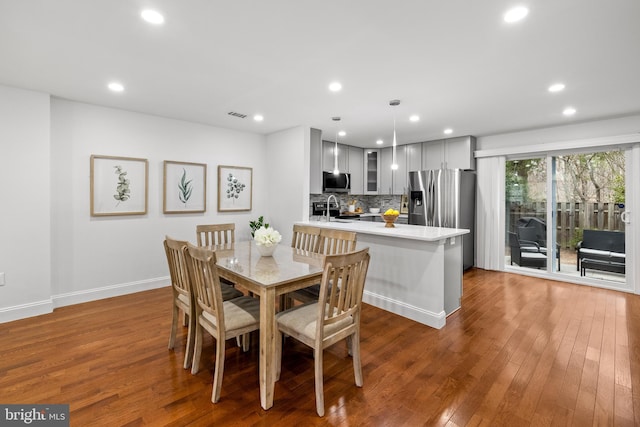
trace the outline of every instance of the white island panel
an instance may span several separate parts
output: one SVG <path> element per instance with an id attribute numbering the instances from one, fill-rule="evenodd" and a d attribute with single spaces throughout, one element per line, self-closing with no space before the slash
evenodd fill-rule
<path id="1" fill-rule="evenodd" d="M 411 319 L 435 328 L 442 328 L 446 322 L 446 316 L 459 308 L 462 291 L 462 236 L 469 230 L 440 228 L 409 225 L 398 225 L 393 228 L 385 228 L 383 223 L 359 222 L 319 222 L 311 221 L 303 224 L 357 232 L 358 249 L 369 247 L 371 258 L 363 298 L 364 302 Z"/>
<path id="2" fill-rule="evenodd" d="M 441 328 L 445 323 L 446 314 L 444 308 L 444 289 L 441 285 L 444 281 L 444 245 L 438 242 L 428 243 L 366 234 L 358 235 L 358 248 L 369 247 L 371 257 L 363 299 L 367 303 L 435 328 Z"/>

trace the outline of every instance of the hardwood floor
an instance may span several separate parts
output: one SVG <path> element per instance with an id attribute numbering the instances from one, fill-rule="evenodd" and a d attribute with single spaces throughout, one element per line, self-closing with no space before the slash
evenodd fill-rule
<path id="1" fill-rule="evenodd" d="M 268 411 L 260 409 L 257 368 L 257 336 L 253 336 L 252 351 L 243 354 L 231 340 L 227 345 L 225 370 L 220 403 L 210 403 L 214 347 L 209 336 L 204 345 L 201 371 L 195 377 L 181 367 L 187 330 L 180 330 L 175 351 L 167 350 L 170 324 L 170 288 L 161 289 L 57 309 L 54 313 L 0 325 L 0 403 L 70 403 L 72 426 L 295 425 L 413 426 L 422 425 L 470 426 L 523 425 L 640 425 L 640 296 L 504 273 L 473 270 L 465 274 L 465 292 L 461 310 L 448 317 L 446 327 L 439 331 L 367 305 L 363 311 L 362 336 L 363 389 L 355 386 L 352 365 L 344 344 L 338 344 L 325 352 L 325 417 L 318 418 L 315 411 L 312 351 L 291 339 L 286 341 L 280 382 L 276 383 L 274 407 Z"/>

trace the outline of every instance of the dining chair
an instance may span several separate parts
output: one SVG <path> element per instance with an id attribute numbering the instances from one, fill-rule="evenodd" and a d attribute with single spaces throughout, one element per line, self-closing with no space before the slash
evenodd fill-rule
<path id="1" fill-rule="evenodd" d="M 291 245 L 292 248 L 298 249 L 315 253 L 319 252 L 321 228 L 307 225 L 294 224 L 293 229 L 293 235 Z"/>
<path id="2" fill-rule="evenodd" d="M 362 387 L 363 381 L 360 354 L 360 317 L 363 291 L 370 258 L 367 247 L 359 251 L 336 255 L 328 255 L 324 258 L 323 271 L 320 287 L 320 296 L 318 301 L 302 305 L 280 312 L 276 316 L 278 330 L 276 348 L 276 379 L 279 379 L 281 373 L 282 345 L 283 334 L 296 339 L 313 349 L 314 357 L 316 410 L 319 416 L 324 416 L 323 369 L 323 350 L 339 341 L 351 338 L 352 353 L 355 381 L 356 386 Z"/>
<path id="3" fill-rule="evenodd" d="M 210 246 L 234 243 L 235 241 L 235 223 L 226 223 L 224 224 L 212 224 L 196 225 L 197 243 L 198 246 Z"/>
<path id="4" fill-rule="evenodd" d="M 195 319 L 193 297 L 193 292 L 189 276 L 186 262 L 187 242 L 176 240 L 166 236 L 164 242 L 164 246 L 169 268 L 173 298 L 172 321 L 169 344 L 168 348 L 173 349 L 174 347 L 180 311 L 182 311 L 183 317 L 183 325 L 188 326 L 187 341 L 185 351 L 184 368 L 187 369 L 191 364 L 193 353 L 195 326 Z M 222 300 L 228 300 L 242 296 L 242 292 L 228 285 L 221 285 Z"/>
<path id="5" fill-rule="evenodd" d="M 320 234 L 320 238 L 319 253 L 327 255 L 341 254 L 355 251 L 357 240 L 357 234 L 354 232 L 322 228 Z"/>
<path id="6" fill-rule="evenodd" d="M 164 246 L 169 268 L 172 291 L 172 321 L 168 348 L 173 349 L 174 347 L 180 312 L 181 310 L 183 314 L 183 325 L 188 319 L 188 328 L 183 367 L 186 369 L 190 366 L 193 354 L 193 338 L 195 317 L 193 311 L 192 294 L 186 262 L 186 254 L 187 242 L 172 239 L 167 236 L 164 241 Z"/>
<path id="7" fill-rule="evenodd" d="M 197 243 L 198 246 L 205 246 L 226 245 L 235 243 L 235 223 L 225 223 L 223 224 L 210 224 L 196 225 Z M 221 282 L 228 285 L 235 286 L 235 284 L 227 279 L 221 278 Z"/>
<path id="8" fill-rule="evenodd" d="M 215 251 L 188 244 L 187 261 L 189 276 L 194 289 L 195 311 L 195 342 L 191 374 L 196 374 L 199 369 L 203 338 L 203 329 L 213 336 L 216 342 L 216 351 L 212 393 L 212 403 L 219 401 L 224 369 L 225 353 L 225 344 L 227 339 L 246 336 L 251 332 L 259 329 L 260 313 L 258 299 L 247 296 L 241 296 L 227 301 L 223 301 L 217 267 Z M 248 339 L 244 339 L 244 351 L 248 350 Z"/>
<path id="9" fill-rule="evenodd" d="M 319 234 L 316 252 L 325 255 L 341 254 L 355 251 L 357 240 L 357 233 L 347 231 L 321 228 Z M 318 300 L 320 289 L 320 285 L 313 285 L 287 294 L 286 308 L 293 306 L 293 299 L 304 303 L 313 302 Z"/>

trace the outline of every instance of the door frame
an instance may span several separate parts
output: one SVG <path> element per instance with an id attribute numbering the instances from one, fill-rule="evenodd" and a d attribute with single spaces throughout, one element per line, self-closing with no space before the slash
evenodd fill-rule
<path id="1" fill-rule="evenodd" d="M 550 196 L 547 200 L 547 223 L 552 225 L 547 227 L 548 259 L 555 260 L 557 218 L 555 213 L 556 197 L 554 186 L 554 166 L 553 157 L 560 155 L 620 150 L 625 151 L 625 209 L 628 213 L 630 222 L 625 225 L 625 250 L 628 261 L 640 258 L 640 225 L 638 221 L 640 214 L 640 143 L 617 146 L 583 147 L 579 149 L 560 149 L 545 153 L 538 152 L 526 153 L 520 153 L 505 156 L 505 161 L 539 158 L 545 159 L 547 168 L 546 177 L 547 181 L 546 186 L 547 192 Z M 627 262 L 624 282 L 620 282 L 622 286 L 616 286 L 615 282 L 610 282 L 586 277 L 572 276 L 553 271 L 555 262 L 548 262 L 546 270 L 536 270 L 506 265 L 502 256 L 501 264 L 503 271 L 596 287 L 640 294 L 640 263 Z M 505 187 L 506 182 L 505 167 L 501 172 L 502 192 L 499 196 L 502 200 L 501 206 L 506 206 Z M 501 253 L 505 254 L 506 221 L 503 220 L 500 228 L 501 238 Z"/>

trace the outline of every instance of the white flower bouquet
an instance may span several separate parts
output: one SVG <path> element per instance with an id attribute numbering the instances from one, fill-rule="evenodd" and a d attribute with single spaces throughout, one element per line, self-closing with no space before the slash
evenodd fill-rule
<path id="1" fill-rule="evenodd" d="M 271 227 L 266 228 L 263 226 L 255 231 L 254 236 L 255 243 L 259 246 L 263 246 L 270 247 L 276 245 L 281 241 L 282 237 L 279 232 Z"/>

